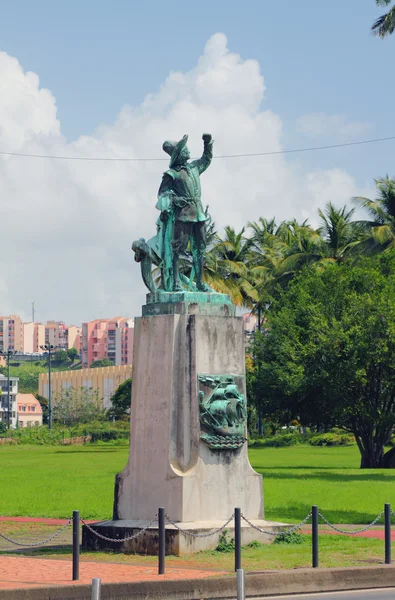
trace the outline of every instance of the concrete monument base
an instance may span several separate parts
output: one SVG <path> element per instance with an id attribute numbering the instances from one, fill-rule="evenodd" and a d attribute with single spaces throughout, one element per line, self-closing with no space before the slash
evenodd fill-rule
<path id="1" fill-rule="evenodd" d="M 130 537 L 141 531 L 140 535 L 131 540 L 123 542 L 108 542 L 98 537 L 84 526 L 82 543 L 85 550 L 99 550 L 116 551 L 124 553 L 137 553 L 153 555 L 157 555 L 159 548 L 159 537 L 157 527 L 152 526 L 145 530 L 148 522 L 128 520 L 112 520 L 93 524 L 92 528 L 103 536 L 114 539 L 121 539 Z M 201 551 L 215 549 L 218 545 L 221 534 L 218 530 L 225 524 L 219 521 L 204 521 L 202 522 L 180 522 L 175 525 L 167 524 L 165 537 L 166 543 L 166 554 L 183 555 Z M 243 546 L 255 540 L 265 544 L 273 541 L 273 535 L 260 533 L 242 520 L 241 527 L 241 541 Z M 269 532 L 278 532 L 289 526 L 282 523 L 271 522 L 263 520 L 252 520 L 254 525 Z M 234 525 L 232 520 L 225 528 L 228 540 L 234 537 Z M 182 529 L 185 533 L 179 532 L 178 527 Z"/>
<path id="2" fill-rule="evenodd" d="M 235 507 L 239 507 L 249 520 L 264 522 L 262 477 L 252 469 L 248 459 L 246 436 L 245 365 L 243 318 L 234 316 L 235 308 L 226 296 L 219 294 L 173 292 L 161 300 L 158 294 L 149 294 L 141 317 L 135 321 L 130 453 L 127 467 L 116 477 L 113 520 L 94 526 L 120 533 L 117 537 L 126 537 L 125 532 L 138 529 L 141 522 L 149 522 L 163 506 L 171 519 L 186 529 L 209 531 L 217 529 L 232 515 Z M 215 547 L 219 537 L 193 538 L 185 537 L 169 526 L 167 530 L 169 552 L 180 553 Z M 124 548 L 130 551 L 154 551 L 158 533 L 154 529 Z M 100 538 L 93 540 L 89 532 L 84 531 L 84 547 L 104 547 Z M 251 533 L 251 539 L 258 539 L 258 532 Z"/>

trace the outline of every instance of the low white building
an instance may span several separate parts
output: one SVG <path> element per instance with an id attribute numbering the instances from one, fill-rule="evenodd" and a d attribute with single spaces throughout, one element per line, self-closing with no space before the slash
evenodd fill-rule
<path id="1" fill-rule="evenodd" d="M 9 394 L 10 400 L 10 419 L 9 421 L 8 406 L 8 381 L 7 377 L 0 373 L 0 388 L 1 392 L 0 401 L 0 420 L 7 425 L 10 421 L 10 428 L 16 428 L 17 422 L 17 403 L 18 385 L 19 377 L 10 377 L 10 390 Z"/>
<path id="2" fill-rule="evenodd" d="M 18 428 L 37 426 L 42 425 L 43 419 L 42 409 L 40 403 L 33 394 L 25 394 L 17 393 L 18 419 Z"/>

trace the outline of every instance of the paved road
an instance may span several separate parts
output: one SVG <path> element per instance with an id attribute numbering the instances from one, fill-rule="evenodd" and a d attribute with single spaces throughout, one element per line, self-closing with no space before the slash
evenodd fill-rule
<path id="1" fill-rule="evenodd" d="M 382 589 L 359 590 L 339 592 L 299 595 L 300 594 L 295 595 L 277 596 L 265 597 L 256 600 L 279 600 L 283 599 L 306 600 L 386 600 L 395 600 L 395 588 L 386 588 Z"/>

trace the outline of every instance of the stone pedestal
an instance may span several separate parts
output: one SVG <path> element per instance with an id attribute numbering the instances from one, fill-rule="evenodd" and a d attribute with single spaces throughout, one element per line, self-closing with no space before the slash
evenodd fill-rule
<path id="1" fill-rule="evenodd" d="M 245 361 L 243 319 L 235 316 L 235 309 L 227 296 L 219 294 L 186 293 L 168 294 L 169 299 L 150 294 L 142 316 L 135 321 L 130 453 L 127 467 L 116 477 L 113 521 L 100 524 L 104 528 L 115 527 L 122 538 L 125 532 L 140 528 L 156 514 L 161 505 L 172 520 L 186 528 L 208 531 L 221 525 L 230 517 L 235 507 L 240 507 L 247 518 L 267 526 L 264 521 L 262 479 L 251 467 L 248 458 L 246 441 L 240 435 L 238 445 L 228 442 L 231 438 L 204 435 L 204 409 L 200 401 L 204 396 L 201 381 L 217 381 L 220 377 L 234 383 L 233 387 L 245 395 Z M 185 544 L 175 540 L 180 534 L 170 526 L 167 535 L 169 539 L 168 550 L 173 552 L 188 551 Z M 219 539 L 215 538 L 199 538 L 199 544 L 188 541 L 189 551 L 216 546 Z M 85 547 L 92 547 L 89 534 L 84 531 Z M 155 544 L 156 530 L 151 528 L 151 546 Z M 220 413 L 215 422 L 226 417 Z M 141 550 L 141 543 L 136 541 L 137 547 Z M 224 406 L 219 402 L 219 411 Z M 243 436 L 247 432 L 243 425 Z"/>

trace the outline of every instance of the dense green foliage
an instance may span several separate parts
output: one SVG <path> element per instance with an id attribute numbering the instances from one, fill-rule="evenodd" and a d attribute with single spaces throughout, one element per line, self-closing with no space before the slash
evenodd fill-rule
<path id="1" fill-rule="evenodd" d="M 90 368 L 96 368 L 105 367 L 114 366 L 114 364 L 110 359 L 106 357 L 107 358 L 97 360 L 92 362 L 90 365 Z"/>
<path id="2" fill-rule="evenodd" d="M 72 347 L 67 350 L 67 356 L 70 360 L 72 364 L 73 364 L 78 357 L 78 352 L 76 348 Z"/>
<path id="3" fill-rule="evenodd" d="M 39 445 L 59 445 L 81 443 L 92 444 L 109 442 L 127 444 L 129 440 L 129 424 L 121 421 L 116 423 L 112 423 L 107 421 L 92 421 L 88 423 L 78 423 L 71 426 L 60 426 L 55 424 L 51 431 L 45 426 L 27 428 L 23 428 L 16 430 L 6 430 L 0 431 L 0 437 L 5 437 L 10 439 L 12 444 Z"/>
<path id="4" fill-rule="evenodd" d="M 129 419 L 130 417 L 131 400 L 132 386 L 132 380 L 130 377 L 121 384 L 120 384 L 113 395 L 110 400 L 112 406 L 111 407 L 108 412 L 108 417 L 116 419 Z"/>
<path id="5" fill-rule="evenodd" d="M 273 302 L 261 335 L 256 336 L 253 352 L 259 365 L 255 375 L 255 386 L 266 399 L 266 409 L 281 419 L 297 418 L 302 424 L 329 427 L 336 425 L 348 430 L 355 436 L 362 457 L 361 466 L 370 468 L 383 466 L 384 446 L 388 444 L 395 424 L 395 281 L 395 254 L 391 252 L 374 259 L 362 259 L 358 265 L 326 266 L 324 270 L 304 272 Z"/>

